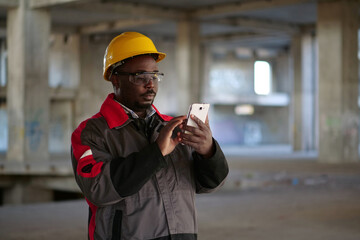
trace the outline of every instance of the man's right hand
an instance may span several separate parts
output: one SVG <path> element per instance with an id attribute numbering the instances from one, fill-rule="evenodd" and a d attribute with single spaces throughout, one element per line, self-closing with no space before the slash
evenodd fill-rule
<path id="1" fill-rule="evenodd" d="M 174 129 L 178 126 L 183 123 L 183 122 L 186 118 L 186 116 L 180 116 L 175 118 L 174 118 L 170 121 L 162 128 L 156 141 L 161 151 L 163 156 L 165 156 L 171 153 L 179 142 L 179 137 L 172 138 L 172 134 Z"/>

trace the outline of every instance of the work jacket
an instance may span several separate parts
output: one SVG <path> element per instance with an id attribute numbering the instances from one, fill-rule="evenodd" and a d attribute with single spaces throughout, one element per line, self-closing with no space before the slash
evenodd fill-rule
<path id="1" fill-rule="evenodd" d="M 228 173 L 228 168 L 226 160 L 217 142 L 213 139 L 215 146 L 215 155 L 208 159 L 204 159 L 187 146 L 178 144 L 174 151 L 164 157 L 155 141 L 161 128 L 172 118 L 161 114 L 156 110 L 146 131 L 140 131 L 135 119 L 129 117 L 119 103 L 114 100 L 114 94 L 110 94 L 102 105 L 99 113 L 81 123 L 72 135 L 72 162 L 76 181 L 84 195 L 89 206 L 89 220 L 88 235 L 91 240 L 129 239 L 134 240 L 157 239 L 161 240 L 172 239 L 191 240 L 197 238 L 197 229 L 194 198 L 195 193 L 211 192 L 221 185 Z"/>

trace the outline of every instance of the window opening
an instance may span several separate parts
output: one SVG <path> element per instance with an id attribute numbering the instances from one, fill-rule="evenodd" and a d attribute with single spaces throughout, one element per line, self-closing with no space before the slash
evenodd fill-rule
<path id="1" fill-rule="evenodd" d="M 266 95 L 270 94 L 271 86 L 271 68 L 269 63 L 265 61 L 256 61 L 254 65 L 254 90 L 256 94 L 261 95 Z"/>

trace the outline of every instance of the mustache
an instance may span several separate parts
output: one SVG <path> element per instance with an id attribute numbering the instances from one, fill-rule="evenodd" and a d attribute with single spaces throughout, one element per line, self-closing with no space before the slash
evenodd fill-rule
<path id="1" fill-rule="evenodd" d="M 150 94 L 156 95 L 156 92 L 153 90 L 149 90 L 147 91 L 143 94 L 140 96 L 144 96 Z"/>

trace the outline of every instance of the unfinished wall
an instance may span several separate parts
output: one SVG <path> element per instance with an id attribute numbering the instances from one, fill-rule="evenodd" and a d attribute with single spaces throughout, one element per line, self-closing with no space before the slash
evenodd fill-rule
<path id="1" fill-rule="evenodd" d="M 218 56 L 210 61 L 209 67 L 205 70 L 209 79 L 205 79 L 206 85 L 202 87 L 207 90 L 204 101 L 212 100 L 213 108 L 210 114 L 211 124 L 214 136 L 223 144 L 250 145 L 273 144 L 290 144 L 289 118 L 289 106 L 271 106 L 254 105 L 254 115 L 239 116 L 234 113 L 234 109 L 237 104 L 246 103 L 241 101 L 223 103 L 218 99 L 233 97 L 254 97 L 254 58 L 239 58 L 233 52 L 225 56 Z M 103 58 L 105 50 L 112 37 L 108 36 L 99 37 L 83 36 L 78 41 L 79 48 L 78 55 L 80 61 L 79 84 L 73 81 L 66 83 L 70 87 L 77 86 L 74 108 L 71 112 L 72 105 L 68 102 L 59 102 L 53 103 L 50 135 L 51 151 L 55 152 L 64 151 L 69 143 L 64 138 L 70 139 L 68 129 L 69 121 L 73 122 L 70 133 L 80 122 L 97 113 L 106 96 L 113 91 L 111 83 L 102 79 Z M 155 104 L 161 112 L 171 115 L 187 114 L 179 111 L 178 104 L 182 97 L 177 95 L 177 76 L 175 59 L 175 39 L 150 36 L 154 42 L 158 50 L 167 53 L 166 59 L 159 63 L 159 70 L 165 73 L 164 81 L 159 85 L 159 89 Z M 289 56 L 285 51 L 274 57 L 266 59 L 272 64 L 273 79 L 272 92 L 290 93 L 291 84 L 289 80 Z M 54 43 L 55 48 L 59 53 L 70 48 L 74 53 L 78 52 L 66 44 L 61 47 Z M 59 62 L 67 57 L 63 52 L 61 56 L 52 56 Z M 65 44 L 64 36 L 57 36 L 58 40 Z M 53 82 L 58 82 L 59 76 L 51 78 Z M 77 73 L 66 73 L 73 76 Z M 72 111 L 75 115 L 71 116 Z"/>
<path id="2" fill-rule="evenodd" d="M 56 88 L 62 87 L 63 88 L 74 88 L 78 87 L 80 79 L 80 70 L 79 72 L 80 65 L 79 36 L 76 34 L 52 34 L 50 39 L 49 74 L 49 86 Z"/>
<path id="3" fill-rule="evenodd" d="M 279 144 L 286 145 L 290 144 L 290 136 L 289 121 L 290 117 L 288 96 L 290 89 L 288 56 L 285 52 L 276 56 L 261 59 L 269 62 L 272 67 L 272 94 L 265 96 L 260 96 L 255 94 L 254 89 L 254 67 L 255 57 L 240 58 L 231 52 L 220 57 L 216 54 L 212 54 L 213 60 L 209 67 L 210 72 L 209 77 L 206 81 L 208 85 L 205 101 L 209 101 L 214 105 L 211 114 L 213 135 L 218 139 L 221 144 L 228 145 L 254 145 Z M 235 107 L 239 105 L 249 105 L 253 108 L 254 112 L 247 115 L 239 115 L 235 114 Z M 279 94 L 285 101 L 279 102 L 276 99 Z M 266 99 L 268 102 L 261 102 L 260 98 Z"/>
<path id="4" fill-rule="evenodd" d="M 73 94 L 79 86 L 80 78 L 80 39 L 78 34 L 52 34 L 50 39 L 49 74 L 49 87 L 53 89 L 51 97 L 50 107 L 49 138 L 49 153 L 69 153 L 70 141 L 71 135 L 73 128 L 73 104 L 75 95 Z M 64 94 L 63 91 L 70 91 L 71 94 Z"/>
<path id="5" fill-rule="evenodd" d="M 161 112 L 174 116 L 179 115 L 183 115 L 187 113 L 180 112 L 178 106 L 179 102 L 182 98 L 178 93 L 177 88 L 178 84 L 178 80 L 176 68 L 175 57 L 175 50 L 176 44 L 175 39 L 168 38 L 164 38 L 153 36 L 149 36 L 154 42 L 157 48 L 157 50 L 166 53 L 166 57 L 163 61 L 159 62 L 159 70 L 165 74 L 164 81 L 159 85 L 159 89 L 154 103 Z"/>

